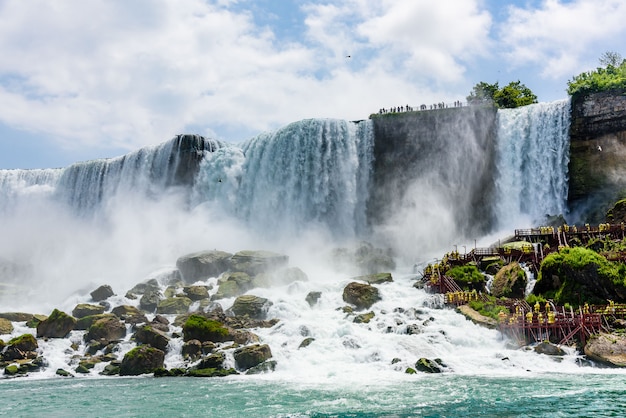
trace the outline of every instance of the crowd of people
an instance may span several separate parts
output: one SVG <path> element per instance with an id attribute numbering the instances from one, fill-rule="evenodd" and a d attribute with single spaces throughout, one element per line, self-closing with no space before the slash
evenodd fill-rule
<path id="1" fill-rule="evenodd" d="M 444 102 L 435 103 L 430 105 L 423 104 L 418 107 L 420 108 L 409 106 L 410 105 L 393 107 L 388 109 L 382 107 L 379 111 L 379 114 L 398 113 L 407 112 L 428 110 L 443 109 L 451 107 L 462 107 L 466 105 L 461 101 L 456 101 L 452 104 L 447 104 Z"/>

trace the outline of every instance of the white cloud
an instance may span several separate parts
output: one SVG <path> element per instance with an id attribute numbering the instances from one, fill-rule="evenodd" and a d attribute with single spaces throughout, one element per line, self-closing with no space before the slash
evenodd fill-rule
<path id="1" fill-rule="evenodd" d="M 0 121 L 8 126 L 50 136 L 66 147 L 103 147 L 133 149 L 146 144 L 160 142 L 192 126 L 205 132 L 248 132 L 272 129 L 299 119 L 312 117 L 363 118 L 383 107 L 440 101 L 450 81 L 459 81 L 471 56 L 485 53 L 491 21 L 488 13 L 479 9 L 477 1 L 403 1 L 357 0 L 311 3 L 303 7 L 307 31 L 300 40 L 281 41 L 270 26 L 257 26 L 253 13 L 242 8 L 246 2 L 230 0 L 135 0 L 94 0 L 90 2 L 33 0 L 5 0 L 0 8 L 0 114 Z"/>
<path id="2" fill-rule="evenodd" d="M 509 10 L 509 19 L 501 25 L 500 35 L 507 49 L 506 58 L 514 66 L 539 65 L 543 76 L 554 78 L 577 73 L 583 70 L 584 61 L 589 61 L 589 54 L 595 54 L 596 63 L 602 52 L 612 49 L 615 45 L 619 45 L 626 34 L 626 3 L 621 0 L 577 0 L 571 1 L 545 0 L 538 9 L 529 9 L 512 6 Z"/>

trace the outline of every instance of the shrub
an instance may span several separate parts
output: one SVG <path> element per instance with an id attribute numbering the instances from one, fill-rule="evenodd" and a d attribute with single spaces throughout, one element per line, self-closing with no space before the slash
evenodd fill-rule
<path id="1" fill-rule="evenodd" d="M 485 277 L 475 265 L 466 265 L 462 266 L 457 266 L 450 269 L 445 274 L 452 277 L 461 288 L 465 290 L 470 290 L 474 289 L 481 292 L 484 288 L 486 281 Z"/>

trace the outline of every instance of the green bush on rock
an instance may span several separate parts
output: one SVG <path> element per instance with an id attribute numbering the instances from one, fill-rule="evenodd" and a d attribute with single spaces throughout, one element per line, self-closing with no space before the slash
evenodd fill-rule
<path id="1" fill-rule="evenodd" d="M 191 315 L 187 320 L 183 326 L 183 337 L 184 341 L 197 340 L 204 342 L 206 341 L 219 342 L 227 341 L 229 337 L 229 332 L 227 328 L 223 326 L 223 324 L 217 321 L 205 318 L 199 315 Z"/>
<path id="2" fill-rule="evenodd" d="M 485 277 L 475 265 L 468 264 L 468 265 L 454 267 L 448 270 L 445 274 L 453 278 L 456 283 L 464 290 L 470 290 L 474 289 L 481 292 L 484 288 L 486 281 Z"/>
<path id="3" fill-rule="evenodd" d="M 561 249 L 558 253 L 554 253 L 547 256 L 542 263 L 533 293 L 540 295 L 548 299 L 552 299 L 558 304 L 569 303 L 576 306 L 586 302 L 594 304 L 603 304 L 609 299 L 621 302 L 626 301 L 626 265 L 619 263 L 611 263 L 603 256 L 591 250 L 579 247 Z"/>

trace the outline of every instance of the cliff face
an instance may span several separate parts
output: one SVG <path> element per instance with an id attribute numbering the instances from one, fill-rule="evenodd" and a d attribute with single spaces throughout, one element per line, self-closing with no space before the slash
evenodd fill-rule
<path id="1" fill-rule="evenodd" d="M 492 201 L 494 190 L 493 174 L 495 170 L 496 109 L 492 107 L 470 106 L 466 107 L 380 115 L 373 115 L 374 135 L 374 172 L 371 196 L 368 205 L 368 217 L 371 223 L 380 224 L 399 206 L 415 208 L 410 212 L 418 215 L 416 221 L 429 222 L 428 215 L 438 211 L 450 211 L 457 230 L 462 234 L 485 232 L 492 224 L 493 218 Z M 445 207 L 440 207 L 441 202 L 445 202 Z"/>
<path id="2" fill-rule="evenodd" d="M 569 189 L 568 204 L 573 215 L 573 221 L 602 222 L 607 211 L 615 201 L 626 196 L 626 124 L 626 91 L 620 90 L 592 94 L 585 97 L 573 98 L 570 137 Z"/>

